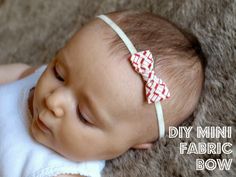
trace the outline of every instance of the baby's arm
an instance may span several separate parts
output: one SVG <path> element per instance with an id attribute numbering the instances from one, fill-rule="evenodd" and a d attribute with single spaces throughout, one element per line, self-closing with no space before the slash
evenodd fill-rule
<path id="1" fill-rule="evenodd" d="M 24 77 L 25 77 L 33 72 L 38 67 L 32 67 L 26 64 L 20 63 L 16 63 L 14 64 L 10 64 L 0 65 L 0 84 L 2 84 L 10 82 L 15 81 Z"/>

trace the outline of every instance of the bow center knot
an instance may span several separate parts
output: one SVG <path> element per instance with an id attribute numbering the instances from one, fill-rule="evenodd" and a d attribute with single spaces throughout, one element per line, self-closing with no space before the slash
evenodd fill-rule
<path id="1" fill-rule="evenodd" d="M 153 69 L 154 65 L 154 60 L 152 54 L 149 50 L 145 50 L 145 51 L 138 52 L 132 55 L 131 55 L 130 59 L 135 71 L 142 75 L 143 80 L 147 83 L 145 85 L 146 91 L 146 95 L 148 103 L 153 103 L 170 97 L 170 94 L 168 89 L 166 85 L 161 79 L 157 77 Z"/>

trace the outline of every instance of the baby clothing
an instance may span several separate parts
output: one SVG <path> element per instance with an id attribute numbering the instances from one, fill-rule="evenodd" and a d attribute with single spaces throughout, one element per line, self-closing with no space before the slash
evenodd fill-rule
<path id="1" fill-rule="evenodd" d="M 42 66 L 32 74 L 23 79 L 10 83 L 0 85 L 0 177 L 53 177 L 60 174 L 79 174 L 84 176 L 97 177 L 101 177 L 101 172 L 104 167 L 105 161 L 74 162 L 66 159 L 52 150 L 38 143 L 31 137 L 29 128 L 31 123 L 28 107 L 28 96 L 31 88 L 34 87 L 43 71 L 45 70 L 46 66 Z"/>

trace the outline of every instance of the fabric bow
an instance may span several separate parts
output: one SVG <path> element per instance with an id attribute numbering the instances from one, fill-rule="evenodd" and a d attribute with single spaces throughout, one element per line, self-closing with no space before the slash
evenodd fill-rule
<path id="1" fill-rule="evenodd" d="M 143 79 L 146 83 L 145 87 L 146 93 L 146 97 L 149 104 L 152 103 L 160 101 L 170 97 L 170 93 L 169 90 L 166 85 L 161 79 L 156 76 L 154 70 L 153 71 L 154 62 L 152 54 L 149 50 L 145 50 L 145 51 L 138 52 L 131 55 L 130 59 L 133 66 L 136 71 L 140 74 L 141 74 Z"/>

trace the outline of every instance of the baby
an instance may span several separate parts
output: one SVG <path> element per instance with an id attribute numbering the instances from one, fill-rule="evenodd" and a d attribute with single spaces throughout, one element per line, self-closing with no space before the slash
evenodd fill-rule
<path id="1" fill-rule="evenodd" d="M 196 107 L 201 93 L 204 79 L 204 65 L 205 61 L 198 42 L 196 38 L 180 29 L 170 22 L 158 16 L 148 13 L 126 11 L 124 12 L 117 12 L 99 16 L 79 30 L 66 44 L 63 48 L 59 50 L 51 62 L 45 67 L 37 69 L 21 64 L 6 65 L 0 66 L 0 76 L 4 77 L 0 81 L 5 83 L 1 87 L 6 87 L 16 82 L 6 83 L 20 78 L 19 82 L 36 75 L 34 81 L 36 85 L 29 86 L 27 94 L 27 103 L 32 120 L 29 124 L 32 140 L 36 145 L 43 149 L 44 153 L 48 152 L 57 154 L 79 166 L 84 161 L 91 161 L 87 163 L 98 163 L 91 160 L 108 160 L 119 156 L 131 148 L 136 149 L 149 149 L 155 141 L 164 136 L 165 131 L 170 126 L 177 126 L 190 116 Z M 97 175 L 75 170 L 77 166 L 65 172 L 61 169 L 52 173 L 41 173 L 37 176 L 78 176 L 83 175 L 98 176 L 104 165 L 100 165 Z M 44 167 L 57 167 L 56 162 Z M 8 176 L 4 173 L 3 177 Z"/>

